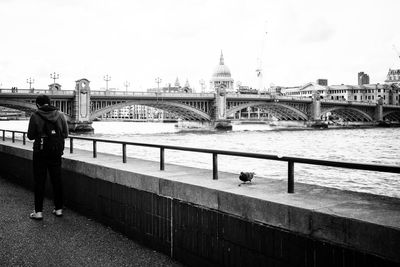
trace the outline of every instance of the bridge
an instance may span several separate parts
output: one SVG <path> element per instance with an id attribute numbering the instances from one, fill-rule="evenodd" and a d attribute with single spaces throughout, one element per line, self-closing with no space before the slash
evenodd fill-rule
<path id="1" fill-rule="evenodd" d="M 214 128 L 231 128 L 230 119 L 237 113 L 246 108 L 261 108 L 277 120 L 288 121 L 303 121 L 311 124 L 318 124 L 323 116 L 330 115 L 340 118 L 346 122 L 356 122 L 377 123 L 383 121 L 400 122 L 400 106 L 390 105 L 385 105 L 380 101 L 376 103 L 352 101 L 325 100 L 316 95 L 312 98 L 297 98 L 284 96 L 264 95 L 249 95 L 226 92 L 224 87 L 217 88 L 216 93 L 164 93 L 104 91 L 91 90 L 89 79 L 81 79 L 76 81 L 75 90 L 28 90 L 0 89 L 0 106 L 7 107 L 31 113 L 36 109 L 35 100 L 37 95 L 41 93 L 51 95 L 52 104 L 65 113 L 71 131 L 83 131 L 92 130 L 91 125 L 93 120 L 113 110 L 132 105 L 142 105 L 166 111 L 177 116 L 183 120 L 209 122 Z"/>

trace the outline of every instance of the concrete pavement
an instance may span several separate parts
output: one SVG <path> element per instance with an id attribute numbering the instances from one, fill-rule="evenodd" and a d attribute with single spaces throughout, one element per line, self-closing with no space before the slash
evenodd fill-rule
<path id="1" fill-rule="evenodd" d="M 82 216 L 71 210 L 65 210 L 63 218 L 57 218 L 51 214 L 53 204 L 51 200 L 45 198 L 44 207 L 44 218 L 41 222 L 27 218 L 33 209 L 33 193 L 0 177 L 0 266 L 183 266 L 165 255 L 142 246 L 107 227 L 86 217 Z"/>

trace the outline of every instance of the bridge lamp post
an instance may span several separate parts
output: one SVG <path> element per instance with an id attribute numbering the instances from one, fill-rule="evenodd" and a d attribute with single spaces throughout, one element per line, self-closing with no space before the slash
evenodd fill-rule
<path id="1" fill-rule="evenodd" d="M 205 83 L 204 79 L 202 79 L 199 81 L 201 88 L 201 93 L 204 93 L 205 89 Z"/>
<path id="2" fill-rule="evenodd" d="M 50 74 L 50 78 L 53 79 L 53 84 L 55 84 L 56 79 L 59 79 L 59 74 L 58 74 L 54 72 L 55 73 Z"/>
<path id="3" fill-rule="evenodd" d="M 157 93 L 156 91 L 157 98 L 157 102 L 158 100 L 158 94 L 160 90 L 159 86 L 162 81 L 162 79 L 158 77 L 154 79 L 156 80 L 155 81 L 157 84 Z"/>
<path id="4" fill-rule="evenodd" d="M 106 81 L 106 91 L 108 91 L 108 82 L 112 79 L 110 78 L 112 77 L 107 74 L 103 77 L 104 81 Z"/>
<path id="5" fill-rule="evenodd" d="M 130 84 L 128 81 L 126 81 L 125 80 L 124 85 L 127 93 L 128 90 L 128 86 L 129 88 Z"/>
<path id="6" fill-rule="evenodd" d="M 162 81 L 162 79 L 158 77 L 155 79 L 155 81 L 157 84 L 157 92 L 159 92 L 159 86 Z"/>
<path id="7" fill-rule="evenodd" d="M 29 84 L 29 89 L 31 89 L 31 85 L 36 81 L 30 77 L 31 78 L 28 78 L 26 82 Z"/>

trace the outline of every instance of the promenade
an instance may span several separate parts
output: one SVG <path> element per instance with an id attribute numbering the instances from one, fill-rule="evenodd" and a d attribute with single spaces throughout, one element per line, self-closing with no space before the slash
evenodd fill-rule
<path id="1" fill-rule="evenodd" d="M 68 209 L 62 218 L 57 218 L 51 214 L 53 206 L 51 199 L 45 199 L 44 206 L 44 219 L 40 221 L 35 221 L 28 218 L 29 214 L 33 208 L 33 193 L 0 177 L 0 266 L 183 266 L 165 255 L 142 246 L 110 228 Z"/>

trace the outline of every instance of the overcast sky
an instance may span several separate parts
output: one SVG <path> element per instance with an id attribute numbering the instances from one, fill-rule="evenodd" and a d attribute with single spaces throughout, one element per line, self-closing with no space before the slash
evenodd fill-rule
<path id="1" fill-rule="evenodd" d="M 47 88 L 51 82 L 50 73 L 59 72 L 62 89 L 73 89 L 76 79 L 85 78 L 90 79 L 92 91 L 105 87 L 104 75 L 111 75 L 110 87 L 124 90 L 124 81 L 130 81 L 129 91 L 143 91 L 150 87 L 156 87 L 155 78 L 160 77 L 163 85 L 174 82 L 177 77 L 183 85 L 186 80 L 199 91 L 199 80 L 204 79 L 207 85 L 223 51 L 225 63 L 230 69 L 234 80 L 254 87 L 258 85 L 256 76 L 257 58 L 261 58 L 264 71 L 264 83 L 287 86 L 304 84 L 319 78 L 327 78 L 330 84 L 357 84 L 357 72 L 363 71 L 369 74 L 371 83 L 383 83 L 389 68 L 400 68 L 400 61 L 392 47 L 394 43 L 400 51 L 399 0 L 334 0 L 330 1 L 316 0 L 209 0 L 67 0 L 0 0 L 0 82 L 3 88 L 14 86 L 27 89 L 26 79 L 30 77 L 35 79 L 34 88 Z"/>

